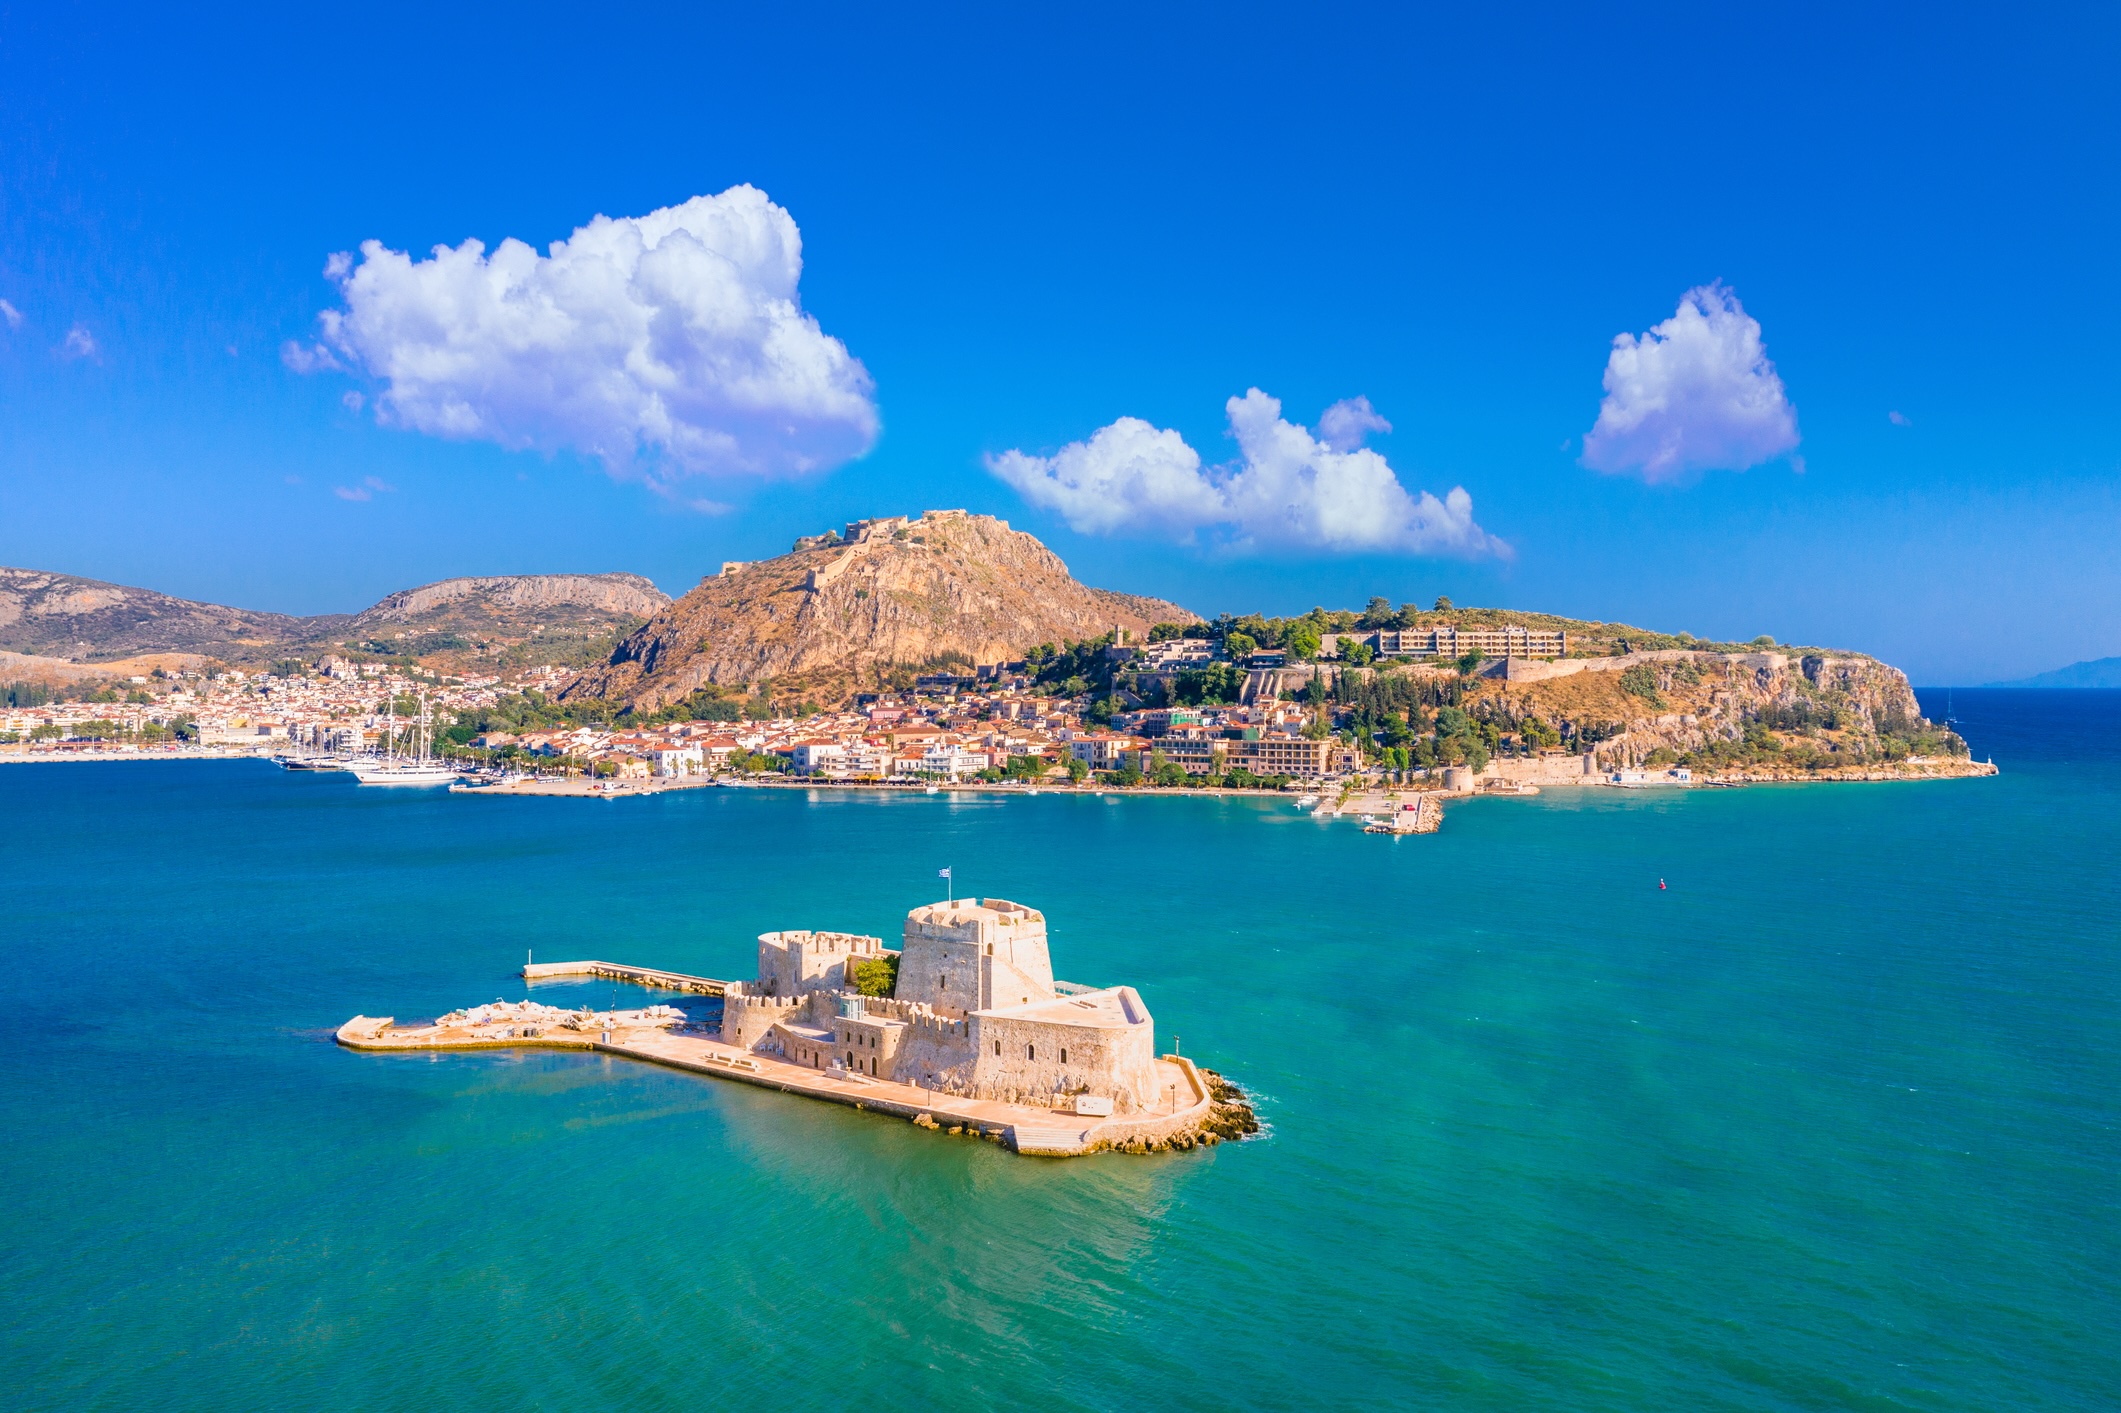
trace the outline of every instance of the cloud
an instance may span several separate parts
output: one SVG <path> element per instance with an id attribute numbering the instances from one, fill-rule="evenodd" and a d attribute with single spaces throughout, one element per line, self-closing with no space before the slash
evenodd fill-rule
<path id="1" fill-rule="evenodd" d="M 3 319 L 10 330 L 19 329 L 23 321 L 23 317 L 19 310 L 9 301 L 5 299 L 0 299 L 0 319 Z"/>
<path id="2" fill-rule="evenodd" d="M 1318 434 L 1282 419 L 1280 402 L 1255 388 L 1225 403 L 1230 431 L 1240 450 L 1237 462 L 1208 468 L 1178 433 L 1126 416 L 1047 457 L 1012 450 L 987 458 L 987 467 L 1034 505 L 1057 511 L 1072 528 L 1089 534 L 1146 534 L 1193 540 L 1201 531 L 1220 531 L 1239 548 L 1281 547 L 1343 553 L 1370 552 L 1508 556 L 1509 549 L 1474 523 L 1470 496 L 1458 487 L 1441 499 L 1427 492 L 1409 493 L 1380 454 L 1359 444 L 1366 432 L 1389 427 L 1362 398 L 1336 404 L 1322 417 Z"/>
<path id="3" fill-rule="evenodd" d="M 97 359 L 101 353 L 98 343 L 85 325 L 77 322 L 69 330 L 58 350 L 63 359 Z"/>
<path id="4" fill-rule="evenodd" d="M 1332 404 L 1322 415 L 1318 424 L 1319 440 L 1336 452 L 1349 452 L 1359 447 L 1369 434 L 1378 432 L 1389 433 L 1392 425 L 1374 410 L 1365 395 Z"/>
<path id="5" fill-rule="evenodd" d="M 1912 423 L 1909 418 L 1897 410 L 1888 412 L 1888 420 L 1892 425 L 1900 427 L 1911 427 Z"/>
<path id="6" fill-rule="evenodd" d="M 358 412 L 362 410 L 366 401 L 365 396 L 357 390 L 349 390 L 342 394 L 341 402 L 349 411 Z"/>
<path id="7" fill-rule="evenodd" d="M 360 486 L 351 488 L 343 486 L 334 486 L 334 494 L 341 499 L 352 502 L 363 502 L 370 501 L 376 493 L 389 493 L 397 490 L 394 486 L 375 476 L 365 477 Z"/>
<path id="8" fill-rule="evenodd" d="M 344 371 L 344 366 L 330 350 L 321 344 L 306 346 L 290 340 L 282 344 L 281 356 L 283 363 L 294 372 L 305 375 L 325 371 Z"/>
<path id="9" fill-rule="evenodd" d="M 1595 426 L 1584 438 L 1583 464 L 1601 472 L 1638 474 L 1651 483 L 1678 480 L 1700 470 L 1743 470 L 1795 450 L 1799 440 L 1794 409 L 1765 351 L 1758 322 L 1746 314 L 1735 295 L 1718 283 L 1687 291 L 1673 316 L 1638 338 L 1624 333 L 1615 338 L 1603 380 L 1605 394 Z"/>
<path id="10" fill-rule="evenodd" d="M 379 421 L 443 437 L 492 441 L 510 449 L 575 449 L 598 458 L 617 476 L 644 479 L 664 490 L 689 474 L 788 476 L 839 465 L 870 450 L 880 430 L 872 382 L 862 364 L 800 307 L 801 235 L 790 215 L 746 184 L 637 217 L 598 217 L 540 255 L 522 240 L 505 239 L 491 254 L 475 239 L 417 261 L 374 240 L 326 264 L 345 304 L 320 316 L 320 338 L 282 350 L 288 366 L 305 373 L 345 367 L 382 381 L 374 402 Z"/>

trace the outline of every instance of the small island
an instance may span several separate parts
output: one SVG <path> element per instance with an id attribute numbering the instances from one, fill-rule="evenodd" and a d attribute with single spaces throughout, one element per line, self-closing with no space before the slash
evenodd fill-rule
<path id="1" fill-rule="evenodd" d="M 1259 1131 L 1256 1117 L 1236 1087 L 1176 1054 L 1156 1053 L 1153 1016 L 1132 986 L 1092 988 L 1054 980 L 1043 914 L 1013 901 L 989 898 L 928 904 L 908 912 L 897 951 L 873 936 L 811 931 L 770 932 L 758 938 L 758 974 L 751 982 L 725 981 L 601 962 L 527 965 L 526 981 L 591 976 L 722 998 L 718 1021 L 696 1020 L 675 1005 L 601 1011 L 502 1001 L 448 1014 L 429 1024 L 398 1028 L 391 1017 L 355 1016 L 336 1033 L 340 1045 L 365 1052 L 536 1047 L 595 1050 L 894 1115 L 936 1132 L 993 1139 L 1018 1153 L 1051 1156 L 1192 1149 Z"/>

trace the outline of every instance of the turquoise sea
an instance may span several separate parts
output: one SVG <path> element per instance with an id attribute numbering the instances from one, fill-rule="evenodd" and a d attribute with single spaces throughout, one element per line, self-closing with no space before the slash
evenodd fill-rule
<path id="1" fill-rule="evenodd" d="M 1306 820 L 1285 804 L 1164 799 L 848 797 L 715 789 L 627 801 L 485 800 L 379 791 L 248 762 L 0 767 L 0 1015 L 0 1406 L 43 1409 L 912 1408 L 2030 1409 L 2112 1407 L 2121 1396 L 2121 692 L 1958 692 L 1953 707 L 2001 778 L 1944 784 L 1549 794 L 1455 806 L 1440 835 L 1387 841 Z M 1139 986 L 1164 1037 L 1257 1093 L 1268 1137 L 1187 1155 L 1042 1162 L 872 1116 L 622 1062 L 549 1054 L 370 1058 L 334 1047 L 330 1030 L 357 1011 L 411 1018 L 522 991 L 525 950 L 748 976 L 756 932 L 790 925 L 894 933 L 952 865 L 960 890 L 1019 898 L 1047 911 L 1062 976 Z"/>

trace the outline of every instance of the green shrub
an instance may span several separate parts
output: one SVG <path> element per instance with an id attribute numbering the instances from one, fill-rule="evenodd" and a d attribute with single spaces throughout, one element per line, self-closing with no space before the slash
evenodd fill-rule
<path id="1" fill-rule="evenodd" d="M 855 988 L 860 995 L 883 998 L 894 996 L 899 967 L 900 957 L 898 953 L 887 953 L 879 958 L 855 964 L 853 979 Z"/>
<path id="2" fill-rule="evenodd" d="M 1618 685 L 1623 692 L 1643 699 L 1660 709 L 1666 705 L 1665 700 L 1659 690 L 1654 670 L 1647 664 L 1637 664 L 1622 671 L 1619 676 Z"/>

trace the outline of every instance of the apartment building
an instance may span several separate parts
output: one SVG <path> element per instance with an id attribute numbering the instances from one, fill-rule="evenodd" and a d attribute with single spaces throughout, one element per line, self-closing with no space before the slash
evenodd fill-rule
<path id="1" fill-rule="evenodd" d="M 1457 658 L 1475 650 L 1490 658 L 1552 658 L 1566 656 L 1569 649 L 1567 633 L 1560 630 L 1529 629 L 1513 625 L 1490 628 L 1458 628 L 1445 626 L 1419 630 L 1383 630 L 1367 635 L 1334 635 L 1341 646 L 1353 642 L 1367 643 L 1380 656 Z"/>

